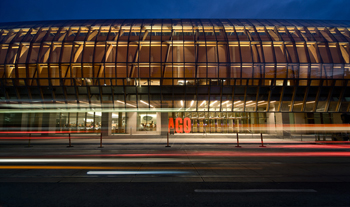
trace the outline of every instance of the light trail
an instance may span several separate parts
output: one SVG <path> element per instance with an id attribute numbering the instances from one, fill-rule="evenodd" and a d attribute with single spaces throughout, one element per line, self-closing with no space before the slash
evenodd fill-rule
<path id="1" fill-rule="evenodd" d="M 73 155 L 65 156 L 65 158 L 53 158 L 54 159 L 46 158 L 1 158 L 0 163 L 66 163 L 77 163 L 81 162 L 86 163 L 99 163 L 97 162 L 105 163 L 122 162 L 127 163 L 138 162 L 136 163 L 145 162 L 191 162 L 191 160 L 182 157 L 197 157 L 196 161 L 209 161 L 205 158 L 230 157 L 350 157 L 350 151 L 332 152 L 334 151 L 310 152 L 223 152 L 217 151 L 219 152 L 191 152 L 187 153 L 165 154 L 123 154 L 93 155 Z M 113 158 L 66 158 L 67 157 L 115 157 Z M 166 158 L 168 157 L 179 157 L 181 158 Z M 202 157 L 204 159 L 198 159 Z M 124 158 L 117 158 L 122 157 Z"/>
<path id="2" fill-rule="evenodd" d="M 107 169 L 114 170 L 112 169 L 125 170 L 177 170 L 175 169 L 182 170 L 213 170 L 211 169 L 220 170 L 239 170 L 254 169 L 254 170 L 258 169 L 262 169 L 263 168 L 249 167 L 193 167 L 195 166 L 187 167 L 180 167 L 182 166 L 176 167 L 145 167 L 139 166 L 135 167 L 129 166 L 121 166 L 117 167 L 109 166 L 0 166 L 0 169 L 4 170 L 13 169 L 31 169 L 38 170 L 43 169 L 62 170 L 60 169 L 67 170 L 92 170 Z"/>
<path id="3" fill-rule="evenodd" d="M 191 172 L 181 171 L 88 171 L 87 174 L 90 175 L 134 175 L 139 174 L 143 175 L 156 174 L 188 174 Z"/>
<path id="4" fill-rule="evenodd" d="M 68 135 L 67 137 L 41 137 L 25 136 L 23 137 L 0 137 L 0 140 L 29 140 L 27 139 L 34 140 L 42 140 L 59 139 L 69 139 Z M 71 137 L 71 139 L 97 139 L 97 137 L 84 137 L 78 136 L 80 137 Z"/>
<path id="5" fill-rule="evenodd" d="M 337 152 L 331 151 L 307 152 L 255 152 L 247 151 L 243 152 L 237 151 L 204 151 L 200 152 L 173 153 L 155 153 L 125 154 L 88 154 L 66 155 L 48 155 L 22 156 L 4 156 L 0 157 L 0 163 L 2 160 L 15 159 L 30 159 L 39 160 L 41 163 L 43 159 L 54 160 L 54 162 L 58 162 L 68 160 L 72 162 L 77 162 L 80 160 L 87 162 L 92 162 L 93 159 L 87 159 L 90 158 L 97 157 L 103 159 L 107 158 L 109 159 L 114 158 L 118 158 L 118 160 L 122 160 L 118 157 L 124 158 L 128 158 L 132 159 L 136 157 L 140 158 L 149 159 L 159 157 L 161 157 L 157 159 L 171 159 L 169 157 L 233 157 L 237 156 L 239 157 L 266 156 L 272 156 L 270 157 L 279 156 L 333 156 L 350 156 L 350 152 L 346 151 Z M 284 149 L 288 148 L 293 149 L 299 148 L 304 149 L 312 148 L 315 149 L 346 149 L 350 148 L 350 146 L 332 146 L 312 145 L 308 146 L 298 145 L 284 145 L 276 146 L 270 145 L 267 147 L 277 149 L 279 148 Z M 258 145 L 254 148 L 260 149 Z"/>
<path id="6" fill-rule="evenodd" d="M 82 134 L 88 133 L 87 134 L 91 133 L 95 133 L 95 134 L 98 132 L 84 130 L 82 131 L 0 131 L 0 134 L 39 134 L 43 133 L 60 134 L 60 133 L 67 134 L 73 134 L 77 133 Z"/>
<path id="7" fill-rule="evenodd" d="M 133 158 L 125 159 L 120 159 L 122 158 L 116 159 L 111 159 L 113 158 L 107 159 L 77 159 L 75 158 L 71 159 L 67 158 L 63 159 L 28 159 L 22 158 L 24 159 L 0 159 L 0 163 L 67 163 L 77 163 L 81 162 L 88 163 L 115 163 L 119 162 L 130 163 L 139 162 L 137 163 L 144 162 L 190 162 L 192 161 L 188 159 L 172 158 L 145 158 L 131 159 Z M 200 161 L 204 161 L 206 160 L 202 160 Z"/>
<path id="8" fill-rule="evenodd" d="M 195 189 L 194 192 L 199 193 L 313 193 L 317 192 L 316 190 L 312 189 Z"/>
<path id="9" fill-rule="evenodd" d="M 342 132 L 346 133 L 350 131 L 350 124 L 238 124 L 238 125 L 234 124 L 234 127 L 239 126 L 239 130 L 242 131 L 251 130 L 257 133 L 263 132 L 264 133 L 276 133 L 279 131 L 287 131 L 293 134 L 298 135 L 298 134 L 303 135 L 319 133 L 338 133 Z M 68 133 L 75 134 L 77 133 L 82 134 L 92 134 L 99 133 L 95 131 L 83 130 L 49 131 L 7 131 L 7 128 L 1 128 L 0 134 L 38 134 L 42 133 L 55 134 L 70 134 Z M 217 103 L 213 101 L 210 105 Z M 201 106 L 205 102 L 202 102 Z M 179 110 L 183 108 L 177 109 Z"/>

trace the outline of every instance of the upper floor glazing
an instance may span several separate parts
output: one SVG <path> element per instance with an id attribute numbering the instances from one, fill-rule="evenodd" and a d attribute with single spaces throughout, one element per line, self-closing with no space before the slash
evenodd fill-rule
<path id="1" fill-rule="evenodd" d="M 192 63 L 339 63 L 349 63 L 350 21 L 266 20 L 241 20 L 225 19 L 197 20 L 193 19 L 175 20 L 167 20 L 100 20 L 78 21 L 62 21 L 11 23 L 0 24 L 0 64 L 51 63 L 115 63 L 140 64 L 144 67 L 151 63 L 181 63 L 185 64 Z"/>

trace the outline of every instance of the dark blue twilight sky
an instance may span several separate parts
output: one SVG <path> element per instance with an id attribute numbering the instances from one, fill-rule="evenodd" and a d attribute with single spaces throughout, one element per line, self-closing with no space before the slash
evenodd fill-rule
<path id="1" fill-rule="evenodd" d="M 350 0 L 170 0 L 116 0 L 112 1 L 106 0 L 87 0 L 83 1 L 65 0 L 52 1 L 48 0 L 0 0 L 0 22 L 48 20 L 87 19 L 110 19 L 165 18 L 257 18 L 294 19 L 318 19 L 341 20 L 350 20 Z"/>

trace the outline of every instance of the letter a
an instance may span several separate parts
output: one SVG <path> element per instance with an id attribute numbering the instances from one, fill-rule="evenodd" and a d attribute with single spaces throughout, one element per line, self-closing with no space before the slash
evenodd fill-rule
<path id="1" fill-rule="evenodd" d="M 174 129 L 174 122 L 173 118 L 169 118 L 168 128 L 168 132 L 170 133 L 170 129 Z"/>

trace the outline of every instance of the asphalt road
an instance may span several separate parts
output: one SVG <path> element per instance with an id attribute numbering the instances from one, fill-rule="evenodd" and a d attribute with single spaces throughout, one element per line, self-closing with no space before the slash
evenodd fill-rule
<path id="1" fill-rule="evenodd" d="M 105 144 L 103 149 L 93 144 L 77 143 L 71 148 L 67 148 L 65 143 L 43 141 L 34 143 L 29 148 L 24 142 L 12 143 L 1 143 L 0 148 L 0 206 L 350 206 L 349 186 L 350 176 L 350 145 L 344 144 L 274 143 L 267 144 L 264 148 L 254 143 L 244 144 L 239 148 L 227 143 L 172 143 L 172 147 L 167 147 L 162 143 L 126 142 Z"/>

